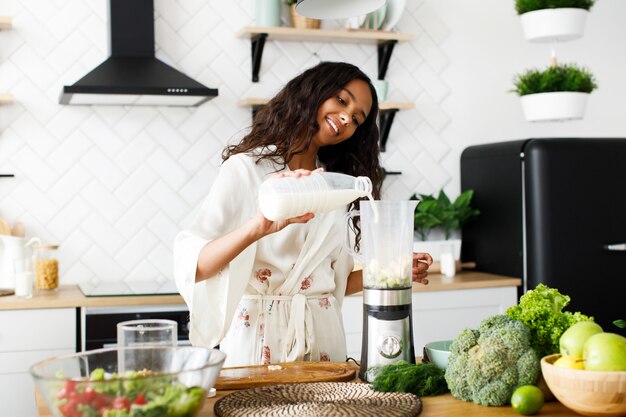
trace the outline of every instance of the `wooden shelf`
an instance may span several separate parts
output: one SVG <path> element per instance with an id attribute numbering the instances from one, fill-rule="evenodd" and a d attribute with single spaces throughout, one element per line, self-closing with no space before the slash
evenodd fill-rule
<path id="1" fill-rule="evenodd" d="M 252 66 L 252 82 L 258 82 L 264 45 L 266 40 L 301 41 L 331 42 L 346 43 L 365 43 L 376 44 L 378 49 L 378 79 L 384 79 L 393 49 L 397 42 L 413 40 L 413 36 L 409 34 L 371 30 L 346 30 L 304 29 L 285 27 L 263 27 L 247 26 L 236 33 L 239 38 L 249 38 L 251 42 Z"/>
<path id="2" fill-rule="evenodd" d="M 0 16 L 0 30 L 8 30 L 12 29 L 12 18 L 8 16 Z"/>
<path id="3" fill-rule="evenodd" d="M 335 42 L 346 43 L 365 43 L 380 44 L 391 40 L 398 41 L 409 41 L 413 39 L 413 35 L 393 32 L 389 32 L 372 30 L 337 30 L 315 29 L 303 29 L 287 27 L 259 27 L 249 26 L 242 29 L 236 33 L 239 38 L 252 38 L 261 34 L 267 34 L 269 40 L 298 41 Z"/>
<path id="4" fill-rule="evenodd" d="M 411 102 L 381 102 L 379 105 L 379 118 L 380 140 L 380 147 L 382 152 L 385 152 L 386 145 L 391 127 L 396 113 L 401 110 L 409 110 L 415 108 L 415 103 Z M 239 101 L 237 105 L 244 107 L 251 107 L 252 113 L 253 119 L 258 109 L 267 103 L 270 100 L 266 98 L 247 98 Z M 389 175 L 393 175 L 395 174 L 390 172 Z"/>
<path id="5" fill-rule="evenodd" d="M 11 94 L 5 93 L 0 93 L 0 105 L 9 104 L 13 103 L 13 97 Z"/>

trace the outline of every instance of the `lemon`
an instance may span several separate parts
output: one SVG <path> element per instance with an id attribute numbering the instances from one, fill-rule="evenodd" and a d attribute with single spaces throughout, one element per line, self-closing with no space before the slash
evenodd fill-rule
<path id="1" fill-rule="evenodd" d="M 574 355 L 563 355 L 553 363 L 554 365 L 559 367 L 575 369 L 584 369 L 584 361 L 582 357 Z"/>
<path id="2" fill-rule="evenodd" d="M 511 399 L 511 407 L 518 413 L 524 415 L 534 415 L 541 409 L 544 403 L 544 396 L 542 391 L 537 387 L 533 385 L 525 385 L 517 388 L 513 393 Z"/>

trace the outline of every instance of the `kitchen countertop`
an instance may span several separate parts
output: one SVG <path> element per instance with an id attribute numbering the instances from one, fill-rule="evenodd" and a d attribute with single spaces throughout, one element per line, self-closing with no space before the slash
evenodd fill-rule
<path id="1" fill-rule="evenodd" d="M 127 296 L 85 297 L 78 287 L 74 285 L 61 286 L 56 290 L 35 290 L 32 298 L 26 299 L 14 296 L 0 296 L 0 310 L 32 309 L 49 308 L 98 307 L 133 306 L 146 305 L 173 304 L 185 304 L 180 295 L 151 295 Z M 454 277 L 450 278 L 437 274 L 428 275 L 429 285 L 414 284 L 413 291 L 418 292 L 440 291 L 517 286 L 521 286 L 521 279 L 473 271 L 464 271 L 459 273 Z"/>
<path id="2" fill-rule="evenodd" d="M 462 401 L 451 396 L 451 394 L 446 394 L 432 397 L 422 397 L 423 407 L 420 417 L 444 417 L 453 416 L 476 417 L 492 416 L 495 417 L 520 417 L 510 406 L 494 407 L 488 407 Z M 568 409 L 556 400 L 552 400 L 545 403 L 539 414 L 542 417 L 562 417 L 576 415 L 574 412 Z M 202 409 L 197 417 L 214 417 L 215 415 L 213 408 L 216 401 L 234 391 L 218 391 L 216 397 L 206 399 Z M 50 413 L 37 392 L 38 417 L 52 417 Z M 357 383 L 363 383 L 357 376 L 352 382 Z"/>

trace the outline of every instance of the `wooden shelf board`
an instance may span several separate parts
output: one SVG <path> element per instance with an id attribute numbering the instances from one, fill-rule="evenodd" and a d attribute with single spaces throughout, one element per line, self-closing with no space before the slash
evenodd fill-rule
<path id="1" fill-rule="evenodd" d="M 9 104 L 13 103 L 13 97 L 11 94 L 5 93 L 0 93 L 0 104 Z"/>
<path id="2" fill-rule="evenodd" d="M 12 18 L 8 16 L 0 16 L 0 30 L 10 30 L 12 27 Z"/>
<path id="3" fill-rule="evenodd" d="M 387 110 L 391 109 L 406 110 L 415 108 L 415 103 L 411 102 L 380 102 L 379 105 L 379 110 Z M 238 105 L 243 107 L 254 106 L 260 106 L 265 104 L 270 100 L 266 98 L 247 98 L 239 101 Z"/>
<path id="4" fill-rule="evenodd" d="M 268 39 L 290 41 L 305 41 L 328 42 L 359 43 L 382 43 L 388 41 L 410 41 L 414 37 L 410 34 L 372 30 L 337 30 L 315 29 L 303 29 L 288 27 L 263 27 L 249 26 L 243 28 L 236 33 L 239 38 L 251 38 L 260 34 L 268 34 Z"/>

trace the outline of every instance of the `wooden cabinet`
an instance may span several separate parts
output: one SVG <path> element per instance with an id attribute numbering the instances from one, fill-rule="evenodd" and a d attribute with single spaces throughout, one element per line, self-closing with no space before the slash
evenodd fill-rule
<path id="1" fill-rule="evenodd" d="M 69 354 L 76 352 L 77 329 L 76 324 L 77 308 L 55 308 L 51 309 L 13 310 L 0 311 L 0 388 L 0 417 L 37 417 L 34 381 L 30 374 L 30 367 L 39 361 L 55 356 Z"/>
<path id="2" fill-rule="evenodd" d="M 492 315 L 504 313 L 508 307 L 517 304 L 517 285 L 511 280 L 510 286 L 483 287 L 445 290 L 445 285 L 437 285 L 440 279 L 433 276 L 431 282 L 437 286 L 437 290 L 414 291 L 412 295 L 412 311 L 414 346 L 416 355 L 421 355 L 425 344 L 432 341 L 454 339 L 463 328 L 477 328 L 482 320 Z M 363 315 L 362 295 L 353 295 L 345 298 L 342 310 L 347 347 L 348 356 L 360 361 L 362 337 Z"/>

